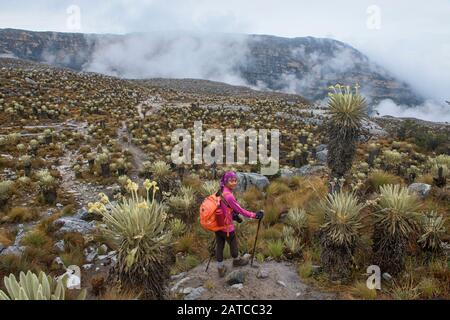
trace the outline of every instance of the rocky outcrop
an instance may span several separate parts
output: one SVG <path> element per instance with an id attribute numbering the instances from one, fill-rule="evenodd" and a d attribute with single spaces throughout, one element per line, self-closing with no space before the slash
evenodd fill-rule
<path id="1" fill-rule="evenodd" d="M 303 166 L 300 168 L 283 168 L 279 171 L 281 171 L 281 177 L 306 176 L 308 176 L 316 174 L 322 172 L 326 171 L 326 167 L 323 165 L 308 165 L 310 164 Z"/>
<path id="2" fill-rule="evenodd" d="M 237 172 L 238 182 L 237 191 L 243 192 L 249 188 L 253 186 L 257 187 L 258 189 L 262 190 L 267 186 L 269 185 L 269 181 L 268 178 L 263 175 L 255 173 L 251 173 Z"/>
<path id="3" fill-rule="evenodd" d="M 63 217 L 54 221 L 54 225 L 61 228 L 58 230 L 58 234 L 61 234 L 69 232 L 76 232 L 81 234 L 84 235 L 91 233 L 95 227 L 95 222 L 93 221 L 91 222 L 87 222 L 78 218 L 74 217 Z"/>

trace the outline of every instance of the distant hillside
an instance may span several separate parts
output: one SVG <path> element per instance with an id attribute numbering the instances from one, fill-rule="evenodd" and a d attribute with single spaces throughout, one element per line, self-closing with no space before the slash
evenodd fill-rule
<path id="1" fill-rule="evenodd" d="M 352 85 L 358 83 L 362 86 L 363 93 L 374 103 L 388 98 L 400 104 L 415 105 L 422 103 L 423 99 L 412 91 L 409 85 L 395 78 L 387 71 L 371 62 L 365 55 L 350 46 L 336 40 L 307 37 L 293 39 L 259 35 L 174 35 L 146 34 L 112 35 L 79 34 L 48 32 L 37 32 L 9 29 L 0 29 L 0 56 L 14 57 L 47 63 L 79 70 L 93 71 L 128 78 L 194 78 L 220 81 L 235 84 L 254 86 L 260 89 L 275 90 L 298 94 L 312 101 L 323 99 L 327 94 L 329 85 L 339 83 Z"/>

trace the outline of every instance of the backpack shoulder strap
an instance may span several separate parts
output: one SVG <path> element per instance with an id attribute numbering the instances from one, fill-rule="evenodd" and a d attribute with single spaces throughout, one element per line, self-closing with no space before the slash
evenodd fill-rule
<path id="1" fill-rule="evenodd" d="M 221 190 L 220 190 L 215 194 L 219 196 L 220 196 L 221 200 L 225 203 L 227 207 L 231 208 L 225 199 L 224 200 L 223 194 Z"/>

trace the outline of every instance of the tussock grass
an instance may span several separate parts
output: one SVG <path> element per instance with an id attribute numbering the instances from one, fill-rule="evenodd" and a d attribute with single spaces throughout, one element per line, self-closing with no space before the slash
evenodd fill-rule
<path id="1" fill-rule="evenodd" d="M 369 186 L 372 191 L 379 191 L 379 187 L 390 184 L 402 184 L 402 179 L 399 177 L 390 173 L 380 170 L 375 170 L 370 173 L 367 182 Z"/>
<path id="2" fill-rule="evenodd" d="M 174 266 L 172 268 L 170 273 L 174 275 L 179 273 L 188 271 L 194 268 L 200 264 L 201 262 L 197 256 L 191 254 L 187 254 L 189 255 L 183 256 L 178 255 L 176 258 L 176 262 Z"/>
<path id="3" fill-rule="evenodd" d="M 177 240 L 174 246 L 175 251 L 178 252 L 189 253 L 193 253 L 194 251 L 194 247 L 196 246 L 196 242 L 194 236 L 190 233 L 188 233 Z"/>
<path id="4" fill-rule="evenodd" d="M 1 230 L 0 228 L 0 245 L 7 246 L 13 245 L 15 236 L 13 235 L 11 231 L 2 228 Z"/>
<path id="5" fill-rule="evenodd" d="M 278 260 L 283 256 L 284 245 L 282 240 L 271 240 L 267 242 L 267 244 L 266 255 Z"/>
<path id="6" fill-rule="evenodd" d="M 42 231 L 46 234 L 49 235 L 56 231 L 57 229 L 58 228 L 54 226 L 53 222 L 59 218 L 60 218 L 60 214 L 55 214 L 51 216 L 43 219 L 42 219 L 37 226 L 37 230 L 38 229 Z"/>
<path id="7" fill-rule="evenodd" d="M 110 301 L 119 300 L 139 300 L 142 294 L 143 293 L 135 292 L 129 289 L 125 290 L 120 290 L 120 289 L 116 287 L 111 287 L 113 288 L 107 288 L 107 290 L 97 299 L 102 300 L 112 300 Z"/>
<path id="8" fill-rule="evenodd" d="M 307 279 L 311 277 L 312 275 L 312 262 L 310 261 L 306 261 L 302 263 L 301 263 L 298 268 L 298 272 L 299 276 L 303 279 Z"/>
<path id="9" fill-rule="evenodd" d="M 274 202 L 267 202 L 264 208 L 265 213 L 263 218 L 262 221 L 265 225 L 270 226 L 275 224 L 278 222 L 283 209 L 278 203 Z"/>
<path id="10" fill-rule="evenodd" d="M 420 296 L 424 298 L 429 299 L 439 296 L 441 292 L 441 290 L 438 283 L 435 278 L 427 277 L 421 280 L 418 285 L 418 289 L 420 293 Z"/>
<path id="11" fill-rule="evenodd" d="M 23 207 L 13 207 L 2 220 L 6 222 L 13 223 L 22 223 L 32 221 L 38 218 L 39 217 L 39 213 L 35 208 Z"/>
<path id="12" fill-rule="evenodd" d="M 38 229 L 37 229 L 33 231 L 25 235 L 25 236 L 22 240 L 21 244 L 27 246 L 34 248 L 44 249 L 48 249 L 48 251 L 50 251 L 52 244 L 52 239 L 46 234 L 42 231 Z"/>
<path id="13" fill-rule="evenodd" d="M 266 190 L 267 197 L 270 198 L 276 197 L 289 192 L 291 191 L 289 187 L 286 183 L 279 180 L 278 180 L 270 183 Z"/>
<path id="14" fill-rule="evenodd" d="M 377 298 L 377 294 L 376 289 L 369 289 L 366 284 L 365 282 L 359 281 L 354 286 L 351 291 L 352 295 L 357 298 L 367 300 L 374 300 Z"/>
<path id="15" fill-rule="evenodd" d="M 80 266 L 84 264 L 84 254 L 82 249 L 80 248 L 73 248 L 61 254 L 60 257 L 63 262 L 65 266 L 75 265 Z"/>
<path id="16" fill-rule="evenodd" d="M 252 211 L 256 211 L 260 209 L 263 205 L 265 199 L 264 195 L 257 187 L 253 186 L 248 189 L 242 194 L 242 198 L 245 202 L 247 205 L 247 209 Z"/>

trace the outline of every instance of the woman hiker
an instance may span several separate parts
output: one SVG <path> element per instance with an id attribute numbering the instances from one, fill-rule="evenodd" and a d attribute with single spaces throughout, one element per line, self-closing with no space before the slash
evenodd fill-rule
<path id="1" fill-rule="evenodd" d="M 229 243 L 231 256 L 233 257 L 233 267 L 248 265 L 249 260 L 239 256 L 237 240 L 233 220 L 240 222 L 242 221 L 238 214 L 240 214 L 249 218 L 258 219 L 263 219 L 263 211 L 261 210 L 256 213 L 243 209 L 236 200 L 232 192 L 237 187 L 237 177 L 236 173 L 232 171 L 228 171 L 223 176 L 220 182 L 220 189 L 218 193 L 222 198 L 220 205 L 221 210 L 217 210 L 216 215 L 216 220 L 218 225 L 224 228 L 220 231 L 215 232 L 216 242 L 216 257 L 218 264 L 218 268 L 219 276 L 222 277 L 226 274 L 227 269 L 223 260 L 223 253 L 225 242 Z"/>

